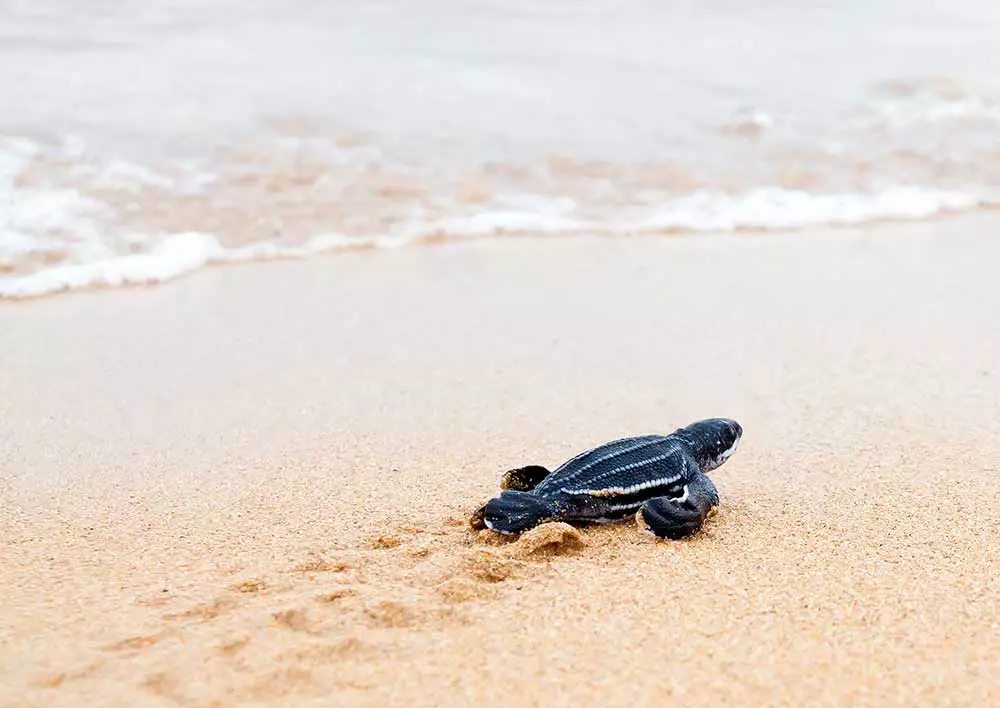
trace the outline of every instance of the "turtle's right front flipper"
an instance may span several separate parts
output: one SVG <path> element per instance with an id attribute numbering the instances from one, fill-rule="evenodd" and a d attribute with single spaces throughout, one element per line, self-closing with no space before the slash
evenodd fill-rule
<path id="1" fill-rule="evenodd" d="M 681 497 L 657 497 L 649 500 L 642 505 L 636 515 L 637 524 L 645 531 L 659 538 L 678 540 L 696 533 L 719 504 L 718 492 L 709 477 L 699 471 L 684 488 Z"/>

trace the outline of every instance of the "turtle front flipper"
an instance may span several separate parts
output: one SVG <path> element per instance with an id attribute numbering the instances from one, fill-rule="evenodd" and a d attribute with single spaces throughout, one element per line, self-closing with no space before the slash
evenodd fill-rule
<path id="1" fill-rule="evenodd" d="M 684 488 L 681 497 L 657 497 L 649 500 L 642 505 L 636 515 L 637 524 L 645 531 L 658 538 L 678 540 L 696 533 L 719 504 L 718 492 L 710 479 L 705 474 L 698 472 Z"/>
<path id="2" fill-rule="evenodd" d="M 543 480 L 550 474 L 550 470 L 544 467 L 537 465 L 531 465 L 507 471 L 503 476 L 500 483 L 500 488 L 503 490 L 526 491 L 525 492 L 533 490 Z"/>

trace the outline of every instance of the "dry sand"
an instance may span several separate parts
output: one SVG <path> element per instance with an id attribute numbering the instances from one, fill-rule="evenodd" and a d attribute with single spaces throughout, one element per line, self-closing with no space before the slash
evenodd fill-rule
<path id="1" fill-rule="evenodd" d="M 1000 244 L 997 218 L 987 215 L 916 226 L 788 235 L 606 240 L 523 240 L 423 248 L 214 270 L 154 289 L 82 294 L 0 308 L 0 561 L 0 703 L 5 706 L 285 706 L 840 705 L 989 705 L 1000 701 L 1000 427 Z M 502 470 L 525 463 L 553 465 L 584 448 L 623 435 L 665 431 L 710 414 L 736 417 L 746 430 L 741 451 L 714 475 L 724 504 L 701 534 L 683 543 L 655 543 L 631 523 L 584 529 L 553 546 L 551 527 L 513 545 L 494 546 L 462 526 L 465 515 L 493 492 Z"/>

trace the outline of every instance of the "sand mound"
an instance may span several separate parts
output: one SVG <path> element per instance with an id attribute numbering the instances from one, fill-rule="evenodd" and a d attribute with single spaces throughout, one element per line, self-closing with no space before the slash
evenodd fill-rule
<path id="1" fill-rule="evenodd" d="M 511 557 L 524 558 L 546 556 L 563 555 L 575 552 L 587 546 L 587 542 L 579 530 L 568 524 L 560 522 L 543 524 L 528 531 L 521 535 L 519 539 L 505 550 Z"/>

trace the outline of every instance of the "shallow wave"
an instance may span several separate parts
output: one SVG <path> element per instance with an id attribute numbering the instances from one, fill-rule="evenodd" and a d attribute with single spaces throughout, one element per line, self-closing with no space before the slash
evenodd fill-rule
<path id="1" fill-rule="evenodd" d="M 263 243 L 232 249 L 224 248 L 215 235 L 193 232 L 169 235 L 146 253 L 125 255 L 101 261 L 52 267 L 27 276 L 0 278 L 0 298 L 24 299 L 84 288 L 147 285 L 166 282 L 210 265 L 226 264 L 286 258 L 301 258 L 339 248 L 390 247 L 404 244 L 400 239 L 348 239 L 336 236 L 318 236 L 298 247 L 284 247 L 274 244 Z"/>
<path id="2" fill-rule="evenodd" d="M 48 144 L 0 134 L 0 299 L 22 299 L 85 288 L 162 283 L 210 265 L 308 257 L 332 251 L 523 235 L 609 235 L 787 230 L 921 219 L 996 206 L 1000 200 L 1000 154 L 992 147 L 1000 133 L 1000 103 L 944 80 L 880 83 L 861 104 L 816 129 L 795 125 L 795 113 L 774 114 L 752 109 L 736 113 L 728 123 L 706 126 L 702 141 L 670 157 L 634 159 L 623 156 L 539 152 L 493 161 L 467 144 L 427 140 L 420 155 L 380 138 L 291 120 L 273 122 L 254 135 L 184 159 L 154 158 L 142 165 L 92 148 L 84 138 L 68 136 Z"/>
<path id="3" fill-rule="evenodd" d="M 744 230 L 783 230 L 822 226 L 855 225 L 880 221 L 922 219 L 944 214 L 992 206 L 993 201 L 985 197 L 958 191 L 947 191 L 910 186 L 888 188 L 871 194 L 850 193 L 836 194 L 819 194 L 773 187 L 760 188 L 739 196 L 731 196 L 724 193 L 700 192 L 677 200 L 638 227 L 638 231 L 693 231 L 702 232 Z"/>
<path id="4" fill-rule="evenodd" d="M 996 205 L 993 200 L 967 193 L 900 186 L 872 194 L 816 194 L 767 186 L 737 196 L 719 192 L 701 191 L 669 201 L 645 216 L 620 221 L 576 218 L 542 209 L 514 211 L 484 211 L 425 222 L 414 221 L 383 236 L 367 237 L 319 234 L 295 246 L 264 241 L 227 249 L 214 234 L 195 232 L 176 233 L 158 240 L 149 251 L 45 268 L 27 275 L 0 277 L 0 298 L 23 299 L 83 288 L 148 285 L 172 280 L 207 266 L 277 259 L 304 258 L 331 251 L 366 248 L 391 248 L 421 243 L 518 235 L 597 235 L 789 230 L 821 226 L 854 225 L 889 220 L 920 219 Z M 7 239 L 0 231 L 0 245 Z M 550 203 L 539 199 L 538 205 Z"/>
<path id="5" fill-rule="evenodd" d="M 441 21 L 427 27 L 427 4 L 387 0 L 363 11 L 345 2 L 281 2 L 117 0 L 118 13 L 95 12 L 91 3 L 50 0 L 0 10 L 0 298 L 19 298 L 81 288 L 162 282 L 216 263 L 307 257 L 326 251 L 529 234 L 642 234 L 807 228 L 916 219 L 992 206 L 1000 191 L 1000 82 L 990 69 L 1000 25 L 1000 3 L 983 1 L 856 3 L 849 13 L 837 3 L 651 3 L 644 0 L 556 0 L 555 5 L 506 0 L 467 3 L 433 0 Z"/>

